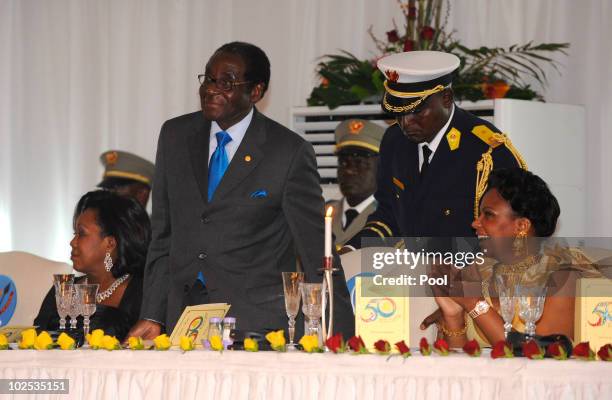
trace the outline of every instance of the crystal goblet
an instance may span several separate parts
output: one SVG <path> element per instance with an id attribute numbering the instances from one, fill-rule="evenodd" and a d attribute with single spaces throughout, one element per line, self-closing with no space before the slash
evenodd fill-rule
<path id="1" fill-rule="evenodd" d="M 536 327 L 536 322 L 541 318 L 543 311 L 546 295 L 546 287 L 538 286 L 533 286 L 517 285 L 516 288 L 519 306 L 519 316 L 525 323 L 525 331 L 527 336 L 527 340 L 534 339 Z"/>
<path id="2" fill-rule="evenodd" d="M 282 272 L 285 306 L 286 312 L 289 319 L 288 323 L 289 339 L 288 348 L 293 349 L 295 348 L 294 338 L 295 334 L 295 319 L 299 311 L 300 301 L 300 291 L 299 289 L 300 285 L 304 280 L 304 272 Z"/>
<path id="3" fill-rule="evenodd" d="M 83 325 L 84 334 L 86 337 L 89 332 L 90 324 L 90 316 L 94 314 L 96 310 L 96 299 L 97 293 L 99 289 L 99 284 L 78 284 L 74 286 L 77 288 L 79 302 L 82 314 L 84 318 Z"/>
<path id="4" fill-rule="evenodd" d="M 73 330 L 77 328 L 77 319 L 80 314 L 81 316 L 81 309 L 80 302 L 79 297 L 78 299 L 79 294 L 76 287 L 78 285 L 71 285 L 71 289 L 66 300 L 66 307 L 68 315 L 70 319 L 70 329 Z"/>
<path id="5" fill-rule="evenodd" d="M 507 276 L 501 275 L 496 275 L 495 280 L 496 287 L 499 298 L 501 315 L 504 321 L 504 332 L 506 339 L 512 328 L 512 323 L 516 310 L 516 299 L 514 291 L 515 288 L 513 282 Z"/>
<path id="6" fill-rule="evenodd" d="M 309 321 L 308 330 L 309 335 L 319 335 L 319 321 L 322 315 L 322 293 L 323 287 L 321 283 L 300 283 L 300 290 L 302 297 L 302 311 Z"/>
<path id="7" fill-rule="evenodd" d="M 55 291 L 55 295 L 56 305 L 57 311 L 60 318 L 59 325 L 59 330 L 65 330 L 66 326 L 66 317 L 68 313 L 66 301 L 67 297 L 67 293 L 70 293 L 68 283 L 71 287 L 74 282 L 74 274 L 53 274 L 53 283 Z"/>

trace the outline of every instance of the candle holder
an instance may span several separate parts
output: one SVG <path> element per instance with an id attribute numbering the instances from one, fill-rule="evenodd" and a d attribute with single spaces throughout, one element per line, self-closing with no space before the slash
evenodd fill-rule
<path id="1" fill-rule="evenodd" d="M 333 336 L 333 316 L 334 302 L 333 273 L 339 269 L 333 267 L 333 256 L 325 256 L 323 259 L 323 267 L 319 270 L 323 272 L 322 308 L 322 328 L 323 340 L 324 342 L 332 336 Z M 327 325 L 326 323 L 326 317 L 327 293 L 329 293 L 329 320 Z"/>

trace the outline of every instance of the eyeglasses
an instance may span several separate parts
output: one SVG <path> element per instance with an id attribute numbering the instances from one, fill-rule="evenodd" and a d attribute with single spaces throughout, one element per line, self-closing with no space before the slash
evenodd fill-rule
<path id="1" fill-rule="evenodd" d="M 211 77 L 204 74 L 199 74 L 198 78 L 200 85 L 204 86 L 208 86 L 210 84 L 214 84 L 216 88 L 220 90 L 225 92 L 229 92 L 233 90 L 237 86 L 246 84 L 251 82 L 249 81 L 241 81 L 243 82 L 229 80 L 222 78 L 215 79 Z"/>

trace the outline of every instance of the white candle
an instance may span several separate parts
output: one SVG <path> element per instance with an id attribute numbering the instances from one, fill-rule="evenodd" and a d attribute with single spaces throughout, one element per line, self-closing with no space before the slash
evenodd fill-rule
<path id="1" fill-rule="evenodd" d="M 325 248 L 324 257 L 330 257 L 332 253 L 331 254 L 332 238 L 332 219 L 333 207 L 329 206 L 327 209 L 325 217 Z"/>

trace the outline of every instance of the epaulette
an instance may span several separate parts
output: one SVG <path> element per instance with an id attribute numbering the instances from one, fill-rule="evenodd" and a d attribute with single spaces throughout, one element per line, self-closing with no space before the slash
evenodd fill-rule
<path id="1" fill-rule="evenodd" d="M 472 133 L 489 145 L 489 149 L 483 153 L 481 159 L 477 162 L 476 169 L 476 181 L 474 205 L 474 218 L 477 219 L 479 214 L 479 203 L 487 188 L 489 174 L 494 169 L 494 164 L 492 154 L 493 149 L 503 144 L 507 148 L 517 161 L 520 168 L 527 170 L 527 164 L 516 148 L 515 148 L 510 140 L 505 134 L 494 132 L 485 125 L 479 125 L 472 128 Z"/>
<path id="2" fill-rule="evenodd" d="M 528 168 L 527 164 L 524 159 L 518 151 L 514 146 L 508 136 L 502 133 L 493 132 L 490 128 L 485 125 L 477 125 L 472 129 L 472 133 L 479 138 L 484 142 L 494 149 L 499 146 L 503 144 L 511 153 L 514 157 L 521 168 L 527 170 Z"/>

